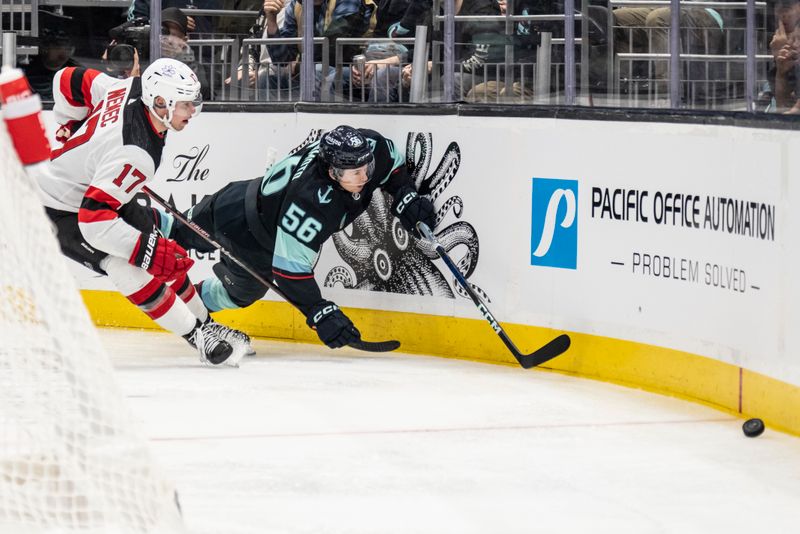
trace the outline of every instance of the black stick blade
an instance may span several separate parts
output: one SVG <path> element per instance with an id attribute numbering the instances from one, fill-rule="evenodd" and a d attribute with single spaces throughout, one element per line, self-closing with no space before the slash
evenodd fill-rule
<path id="1" fill-rule="evenodd" d="M 571 341 L 568 335 L 562 334 L 549 342 L 531 354 L 525 355 L 520 355 L 518 358 L 519 362 L 523 368 L 528 369 L 542 364 L 562 354 L 569 348 Z"/>
<path id="2" fill-rule="evenodd" d="M 401 345 L 399 341 L 391 340 L 375 342 L 371 342 L 363 340 L 359 340 L 351 343 L 347 346 L 360 350 L 368 352 L 390 352 L 398 349 Z"/>

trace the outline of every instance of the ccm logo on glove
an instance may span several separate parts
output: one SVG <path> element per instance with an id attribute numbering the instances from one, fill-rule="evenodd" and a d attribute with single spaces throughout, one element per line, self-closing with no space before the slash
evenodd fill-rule
<path id="1" fill-rule="evenodd" d="M 314 315 L 312 319 L 313 323 L 315 324 L 319 323 L 322 318 L 327 315 L 334 311 L 339 309 L 337 305 L 331 304 L 326 306 L 322 309 L 316 313 Z"/>
<path id="2" fill-rule="evenodd" d="M 396 207 L 396 212 L 398 215 L 402 213 L 409 204 L 419 196 L 417 192 L 413 191 L 406 194 L 400 201 Z"/>
<path id="3" fill-rule="evenodd" d="M 418 238 L 421 237 L 416 228 L 417 223 L 422 222 L 432 229 L 435 227 L 435 210 L 433 204 L 427 197 L 419 195 L 417 191 L 410 187 L 404 187 L 398 193 L 395 201 L 393 205 L 393 211 L 400 221 L 404 228 Z"/>
<path id="4" fill-rule="evenodd" d="M 360 339 L 360 333 L 355 327 L 348 317 L 332 302 L 323 300 L 309 310 L 307 317 L 307 323 L 309 327 L 315 329 L 321 341 L 331 348 L 338 348 L 349 344 Z"/>

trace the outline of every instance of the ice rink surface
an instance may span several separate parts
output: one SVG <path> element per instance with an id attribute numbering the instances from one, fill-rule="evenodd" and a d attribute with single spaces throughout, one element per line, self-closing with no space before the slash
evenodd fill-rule
<path id="1" fill-rule="evenodd" d="M 160 462 L 177 483 L 188 531 L 196 534 L 280 533 L 462 533 L 683 533 L 787 533 L 800 531 L 800 439 L 768 429 L 760 438 L 746 438 L 740 429 L 743 420 L 701 405 L 620 386 L 546 372 L 397 353 L 376 355 L 307 345 L 253 340 L 258 356 L 244 359 L 241 368 L 203 368 L 186 342 L 170 334 L 121 330 L 101 330 L 101 336 L 118 371 L 118 379 Z"/>

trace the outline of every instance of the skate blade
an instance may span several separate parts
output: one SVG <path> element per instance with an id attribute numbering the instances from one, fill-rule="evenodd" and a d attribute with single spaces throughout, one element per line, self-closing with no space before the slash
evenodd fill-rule
<path id="1" fill-rule="evenodd" d="M 232 354 L 223 362 L 223 365 L 231 367 L 238 368 L 241 360 L 248 354 L 247 347 L 241 344 L 232 344 L 233 350 Z"/>

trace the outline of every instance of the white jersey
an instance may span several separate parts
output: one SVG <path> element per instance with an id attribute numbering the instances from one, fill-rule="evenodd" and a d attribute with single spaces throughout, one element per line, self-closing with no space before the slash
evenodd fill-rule
<path id="1" fill-rule="evenodd" d="M 54 79 L 55 115 L 60 122 L 83 121 L 81 125 L 61 147 L 52 152 L 49 172 L 37 176 L 45 206 L 62 211 L 77 212 L 81 233 L 89 244 L 111 255 L 129 258 L 138 244 L 141 233 L 122 219 L 117 212 L 152 179 L 161 159 L 164 137 L 156 131 L 148 110 L 141 102 L 141 79 L 137 77 L 124 80 L 117 80 L 92 69 L 69 68 L 60 70 Z"/>
<path id="2" fill-rule="evenodd" d="M 124 82 L 93 69 L 79 68 L 72 67 L 59 70 L 56 74 L 53 81 L 53 94 L 55 105 L 53 110 L 56 122 L 60 125 L 79 126 L 97 106 L 103 99 L 106 92 L 110 87 Z"/>

